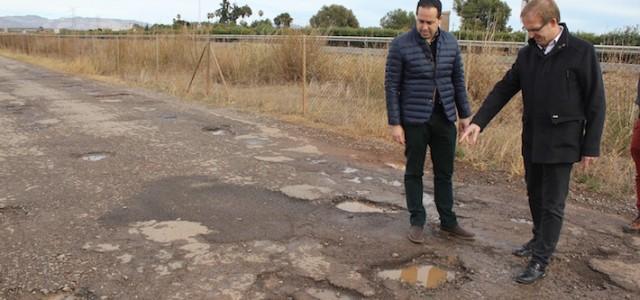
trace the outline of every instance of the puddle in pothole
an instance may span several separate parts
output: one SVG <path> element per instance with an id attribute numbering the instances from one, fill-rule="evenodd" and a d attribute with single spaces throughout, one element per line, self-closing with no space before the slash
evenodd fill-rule
<path id="1" fill-rule="evenodd" d="M 388 208 L 381 207 L 374 205 L 376 204 L 354 201 L 344 201 L 335 206 L 341 210 L 353 213 L 395 213 L 398 211 Z"/>
<path id="2" fill-rule="evenodd" d="M 396 280 L 404 282 L 413 285 L 429 289 L 434 289 L 439 287 L 446 283 L 455 280 L 455 273 L 441 269 L 432 265 L 420 265 L 418 266 L 410 266 L 403 269 L 389 270 L 382 271 L 378 273 L 378 277 L 385 279 Z"/>
<path id="3" fill-rule="evenodd" d="M 87 161 L 94 162 L 103 160 L 107 158 L 110 154 L 105 152 L 92 152 L 88 153 L 80 155 L 80 159 Z"/>

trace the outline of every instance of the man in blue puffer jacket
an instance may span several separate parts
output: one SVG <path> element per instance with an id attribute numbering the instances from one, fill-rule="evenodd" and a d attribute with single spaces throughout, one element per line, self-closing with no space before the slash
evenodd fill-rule
<path id="1" fill-rule="evenodd" d="M 405 146 L 406 168 L 404 179 L 407 205 L 410 215 L 409 240 L 415 243 L 424 243 L 423 227 L 426 221 L 426 213 L 423 203 L 423 172 L 427 146 L 431 149 L 434 178 L 434 196 L 437 209 L 440 216 L 440 229 L 455 237 L 466 239 L 474 239 L 474 234 L 463 229 L 458 223 L 453 208 L 452 178 L 455 152 L 457 131 L 455 123 L 458 115 L 460 130 L 464 130 L 469 124 L 472 113 L 467 99 L 462 61 L 457 41 L 453 35 L 439 28 L 442 8 L 440 0 L 419 0 L 416 11 L 416 27 L 395 39 L 390 46 L 386 64 L 385 85 L 388 118 L 391 134 L 395 141 Z"/>

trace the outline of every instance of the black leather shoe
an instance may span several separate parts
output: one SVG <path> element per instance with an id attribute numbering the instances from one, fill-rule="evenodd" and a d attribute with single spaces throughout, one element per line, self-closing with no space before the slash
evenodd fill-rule
<path id="1" fill-rule="evenodd" d="M 546 277 L 545 268 L 542 264 L 537 262 L 531 261 L 523 272 L 516 277 L 515 282 L 523 284 L 531 284 L 535 282 L 540 279 Z"/>
<path id="2" fill-rule="evenodd" d="M 513 250 L 512 253 L 514 256 L 521 257 L 530 257 L 532 254 L 532 250 L 528 243 L 527 243 Z"/>

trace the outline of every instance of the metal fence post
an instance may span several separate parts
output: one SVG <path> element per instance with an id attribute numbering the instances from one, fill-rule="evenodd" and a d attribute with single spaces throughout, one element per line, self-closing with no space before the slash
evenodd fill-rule
<path id="1" fill-rule="evenodd" d="M 120 69 L 120 36 L 116 36 L 116 73 L 120 74 L 119 73 Z"/>
<path id="2" fill-rule="evenodd" d="M 155 44 L 155 67 L 156 65 L 155 74 L 155 81 L 158 82 L 159 80 L 160 64 L 159 59 L 159 37 L 160 36 L 156 35 Z"/>
<path id="3" fill-rule="evenodd" d="M 302 72 L 303 89 L 302 106 L 302 112 L 304 117 L 306 115 L 307 107 L 306 108 L 307 102 L 307 80 L 306 76 L 307 72 L 306 59 L 307 61 L 306 54 L 306 34 L 303 34 L 302 39 Z"/>
<path id="4" fill-rule="evenodd" d="M 206 65 L 207 63 L 206 71 L 206 75 L 205 82 L 206 80 L 205 90 L 206 88 L 205 95 L 208 96 L 209 96 L 210 86 L 211 76 L 210 69 L 211 51 L 207 51 L 207 56 Z M 211 43 L 208 39 L 207 41 L 207 47 L 209 48 L 211 47 Z"/>

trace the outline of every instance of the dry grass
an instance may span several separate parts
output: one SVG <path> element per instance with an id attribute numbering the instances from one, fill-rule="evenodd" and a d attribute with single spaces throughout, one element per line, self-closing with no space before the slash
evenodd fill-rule
<path id="1" fill-rule="evenodd" d="M 107 39 L 93 38 L 80 39 L 51 36 L 0 36 L 0 53 L 67 72 L 99 77 L 161 90 L 180 97 L 203 100 L 216 105 L 286 116 L 301 116 L 302 108 L 303 43 L 301 36 L 291 35 L 264 43 L 211 43 L 214 56 L 205 57 L 189 94 L 185 90 L 206 44 L 189 35 L 161 37 Z M 386 137 L 387 132 L 383 82 L 385 56 L 370 54 L 341 54 L 323 51 L 324 41 L 307 37 L 306 44 L 308 110 L 302 120 L 318 124 L 352 135 L 371 137 Z M 635 84 L 639 74 L 621 72 L 608 72 L 604 75 L 607 93 L 607 119 L 602 148 L 602 159 L 587 173 L 577 172 L 574 182 L 592 190 L 609 194 L 614 199 L 627 199 L 632 194 L 634 170 L 627 150 L 634 119 Z M 472 148 L 463 145 L 458 152 L 460 159 L 484 170 L 504 170 L 517 177 L 523 173 L 520 151 L 521 114 L 522 104 L 519 94 L 503 110 L 482 135 L 480 144 Z M 495 83 L 500 80 L 513 61 L 513 57 L 492 51 L 487 47 L 466 53 L 464 61 L 469 93 L 473 108 L 477 109 Z M 207 92 L 207 78 L 211 79 Z M 228 87 L 223 86 L 223 75 Z"/>

